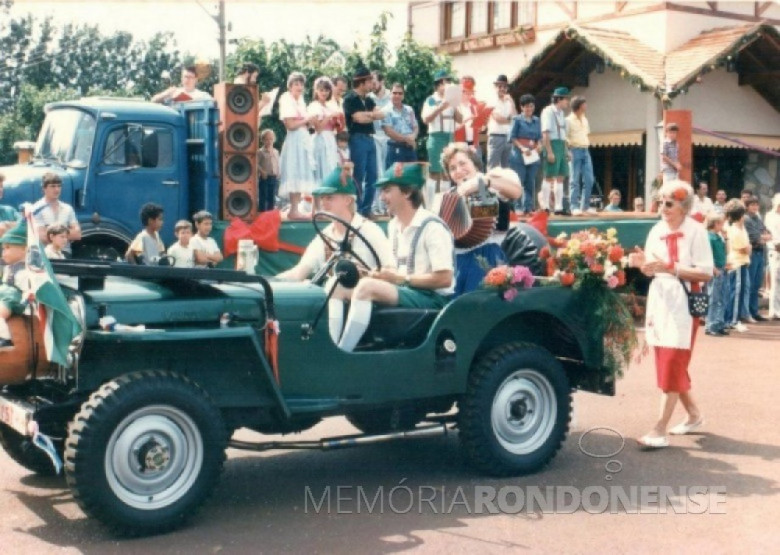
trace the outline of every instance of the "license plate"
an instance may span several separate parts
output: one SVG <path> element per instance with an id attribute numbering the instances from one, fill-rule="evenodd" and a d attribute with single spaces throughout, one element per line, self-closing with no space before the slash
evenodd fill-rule
<path id="1" fill-rule="evenodd" d="M 29 435 L 28 428 L 28 424 L 32 419 L 32 410 L 19 403 L 14 402 L 4 398 L 0 398 L 0 422 L 4 423 L 22 435 Z"/>

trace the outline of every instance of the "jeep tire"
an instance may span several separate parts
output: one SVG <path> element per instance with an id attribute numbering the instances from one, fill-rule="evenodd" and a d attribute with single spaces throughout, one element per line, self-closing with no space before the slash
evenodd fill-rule
<path id="1" fill-rule="evenodd" d="M 568 430 L 571 406 L 571 392 L 567 377 L 560 363 L 546 349 L 530 344 L 515 342 L 497 347 L 479 359 L 471 371 L 466 392 L 460 402 L 458 419 L 461 443 L 469 462 L 479 470 L 494 476 L 507 476 L 533 473 L 544 467 L 555 455 L 564 440 Z"/>
<path id="2" fill-rule="evenodd" d="M 185 377 L 163 371 L 141 371 L 121 376 L 101 387 L 85 402 L 71 425 L 65 448 L 65 474 L 75 499 L 88 515 L 99 520 L 115 533 L 125 536 L 146 535 L 168 531 L 179 526 L 197 510 L 212 491 L 224 462 L 227 434 L 221 415 L 203 390 Z"/>
<path id="3" fill-rule="evenodd" d="M 54 465 L 47 455 L 40 449 L 33 444 L 31 438 L 23 436 L 11 428 L 3 424 L 0 424 L 0 444 L 12 460 L 27 469 L 41 476 L 53 476 L 56 474 Z M 54 442 L 58 449 L 61 456 L 62 454 L 62 441 Z"/>

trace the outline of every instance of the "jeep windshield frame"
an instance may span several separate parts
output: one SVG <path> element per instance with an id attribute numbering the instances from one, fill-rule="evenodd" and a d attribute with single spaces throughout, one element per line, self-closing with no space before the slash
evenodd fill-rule
<path id="1" fill-rule="evenodd" d="M 72 107 L 53 109 L 47 114 L 37 140 L 34 155 L 34 160 L 55 161 L 62 165 L 72 165 L 85 166 L 89 164 L 96 132 L 96 119 L 94 115 L 87 111 Z"/>

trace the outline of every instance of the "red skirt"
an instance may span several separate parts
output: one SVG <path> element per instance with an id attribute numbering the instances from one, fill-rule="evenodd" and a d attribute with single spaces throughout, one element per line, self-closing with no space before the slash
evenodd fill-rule
<path id="1" fill-rule="evenodd" d="M 696 335 L 700 324 L 699 318 L 695 317 L 693 319 L 691 343 L 690 349 L 680 349 L 665 347 L 654 347 L 658 387 L 664 392 L 672 392 L 683 393 L 691 390 L 691 382 L 688 370 Z"/>

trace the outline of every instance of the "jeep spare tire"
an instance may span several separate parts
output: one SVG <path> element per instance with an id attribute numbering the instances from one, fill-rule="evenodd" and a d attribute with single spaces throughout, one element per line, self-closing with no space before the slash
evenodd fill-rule
<path id="1" fill-rule="evenodd" d="M 222 468 L 227 437 L 221 414 L 213 405 L 204 391 L 185 377 L 162 371 L 144 371 L 124 375 L 106 384 L 90 396 L 72 423 L 65 450 L 65 466 L 66 478 L 76 500 L 84 511 L 120 535 L 131 536 L 152 534 L 171 530 L 186 521 L 200 506 L 211 492 Z"/>
<path id="2" fill-rule="evenodd" d="M 508 476 L 532 473 L 541 469 L 553 458 L 564 440 L 568 430 L 571 407 L 571 393 L 567 377 L 560 363 L 547 350 L 535 345 L 513 342 L 496 348 L 481 358 L 472 369 L 466 392 L 460 402 L 458 418 L 461 444 L 470 463 L 480 470 L 494 476 Z"/>

